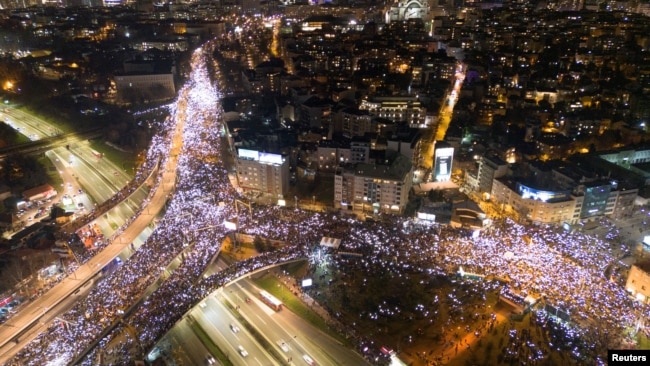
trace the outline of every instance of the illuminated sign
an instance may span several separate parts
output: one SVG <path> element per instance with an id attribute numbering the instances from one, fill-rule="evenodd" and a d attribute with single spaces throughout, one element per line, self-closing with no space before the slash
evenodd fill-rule
<path id="1" fill-rule="evenodd" d="M 245 149 L 239 149 L 238 152 L 238 156 L 239 158 L 250 159 L 257 161 L 259 160 L 259 152 L 257 151 Z"/>
<path id="2" fill-rule="evenodd" d="M 242 149 L 238 149 L 238 157 L 244 159 L 252 160 L 257 161 L 264 164 L 278 165 L 282 165 L 284 160 L 280 154 L 275 154 L 271 153 L 259 152 L 254 150 Z"/>
<path id="3" fill-rule="evenodd" d="M 259 153 L 259 159 L 260 163 L 268 164 L 281 165 L 282 165 L 283 161 L 282 156 L 278 154 L 266 153 Z"/>
<path id="4" fill-rule="evenodd" d="M 437 215 L 428 213 L 422 212 L 417 212 L 417 215 L 418 219 L 423 220 L 434 222 L 435 222 L 435 218 L 436 216 Z"/>
<path id="5" fill-rule="evenodd" d="M 448 181 L 451 177 L 453 156 L 454 152 L 454 147 L 447 147 L 445 148 L 438 148 L 435 150 L 434 167 L 434 176 L 437 181 Z"/>
<path id="6" fill-rule="evenodd" d="M 311 278 L 307 278 L 302 280 L 302 287 L 308 287 L 312 286 L 313 282 Z"/>
<path id="7" fill-rule="evenodd" d="M 518 183 L 517 186 L 517 190 L 520 195 L 524 199 L 538 200 L 544 202 L 564 200 L 570 199 L 570 191 L 547 191 L 539 190 L 525 186 L 525 185 Z"/>

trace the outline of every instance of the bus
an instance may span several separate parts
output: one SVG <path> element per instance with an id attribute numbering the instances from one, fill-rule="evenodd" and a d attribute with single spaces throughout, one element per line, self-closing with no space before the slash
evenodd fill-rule
<path id="1" fill-rule="evenodd" d="M 91 150 L 92 153 L 94 157 L 98 158 L 99 159 L 103 157 L 103 154 L 98 152 L 94 150 Z"/>
<path id="2" fill-rule="evenodd" d="M 276 311 L 280 311 L 282 308 L 282 302 L 272 295 L 265 291 L 261 291 L 260 293 L 260 297 L 263 302 Z"/>

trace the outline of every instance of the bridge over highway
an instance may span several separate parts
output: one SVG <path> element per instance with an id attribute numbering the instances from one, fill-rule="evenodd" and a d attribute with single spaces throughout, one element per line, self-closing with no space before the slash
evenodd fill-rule
<path id="1" fill-rule="evenodd" d="M 7 157 L 20 154 L 25 155 L 32 155 L 42 153 L 49 150 L 83 140 L 95 138 L 102 136 L 102 128 L 94 128 L 85 131 L 69 133 L 45 138 L 21 144 L 0 148 L 0 161 L 6 159 Z"/>
<path id="2" fill-rule="evenodd" d="M 244 261 L 238 262 L 207 278 L 201 278 L 190 288 L 184 290 L 190 299 L 185 309 L 176 320 L 175 324 L 188 314 L 190 310 L 209 295 L 230 285 L 242 278 L 280 266 L 309 259 L 309 254 L 290 247 L 286 248 L 272 255 L 266 255 L 250 258 Z M 92 350 L 96 348 L 104 338 L 113 332 L 116 327 L 130 324 L 129 319 L 148 298 L 148 294 L 153 293 L 162 283 L 168 274 L 165 272 L 145 291 L 145 295 L 139 298 L 127 309 L 123 310 L 123 315 L 117 318 L 87 347 L 78 354 L 72 365 L 80 364 Z M 129 325 L 130 331 L 136 333 L 143 331 Z M 142 350 L 152 348 L 152 344 L 141 345 Z M 182 260 L 180 253 L 173 262 Z M 165 271 L 173 271 L 170 265 Z"/>

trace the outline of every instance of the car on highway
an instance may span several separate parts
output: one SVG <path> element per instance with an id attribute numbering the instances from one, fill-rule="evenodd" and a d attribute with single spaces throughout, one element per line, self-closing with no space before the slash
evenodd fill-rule
<path id="1" fill-rule="evenodd" d="M 236 325 L 232 323 L 231 322 L 230 327 L 231 331 L 235 333 L 238 333 L 240 330 L 240 328 Z"/>
<path id="2" fill-rule="evenodd" d="M 215 358 L 211 355 L 207 355 L 205 358 L 205 364 L 208 365 L 212 365 L 216 363 L 216 362 Z"/>
<path id="3" fill-rule="evenodd" d="M 279 340 L 276 342 L 283 352 L 289 352 L 290 349 L 287 343 L 283 340 Z"/>
<path id="4" fill-rule="evenodd" d="M 303 356 L 303 360 L 309 365 L 316 365 L 316 362 L 308 355 L 304 354 Z"/>
<path id="5" fill-rule="evenodd" d="M 238 351 L 242 357 L 247 357 L 248 355 L 248 353 L 242 345 L 238 346 Z"/>

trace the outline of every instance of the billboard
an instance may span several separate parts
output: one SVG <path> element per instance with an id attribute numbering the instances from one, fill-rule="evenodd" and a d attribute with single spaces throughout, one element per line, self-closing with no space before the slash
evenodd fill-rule
<path id="1" fill-rule="evenodd" d="M 454 151 L 454 147 L 445 147 L 443 148 L 436 148 L 434 156 L 434 177 L 436 181 L 447 181 L 451 179 L 452 168 L 452 164 Z"/>
<path id="2" fill-rule="evenodd" d="M 243 149 L 239 149 L 238 152 L 238 157 L 240 158 L 249 159 L 257 161 L 259 160 L 259 152 L 254 150 Z"/>
<path id="3" fill-rule="evenodd" d="M 551 191 L 540 190 L 526 186 L 520 183 L 517 183 L 517 190 L 523 199 L 528 199 L 537 200 L 542 202 L 557 201 L 567 200 L 570 199 L 570 191 L 567 190 Z"/>
<path id="4" fill-rule="evenodd" d="M 283 161 L 282 156 L 279 154 L 267 153 L 263 152 L 259 153 L 259 159 L 260 163 L 276 165 L 282 165 Z"/>
<path id="5" fill-rule="evenodd" d="M 238 157 L 244 159 L 257 161 L 263 164 L 278 165 L 282 165 L 284 160 L 282 155 L 273 153 L 259 152 L 255 150 L 243 149 L 238 149 Z"/>

